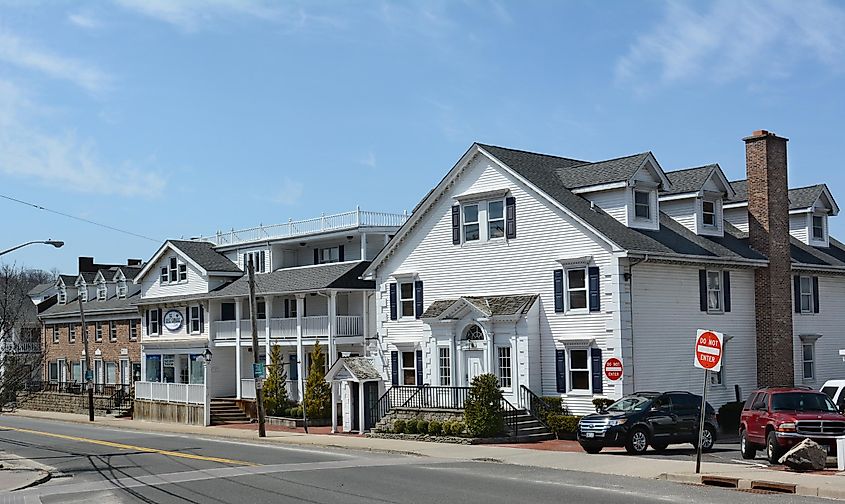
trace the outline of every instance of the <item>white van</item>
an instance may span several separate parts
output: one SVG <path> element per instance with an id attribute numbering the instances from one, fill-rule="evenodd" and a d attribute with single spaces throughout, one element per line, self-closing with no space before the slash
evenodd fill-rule
<path id="1" fill-rule="evenodd" d="M 845 380 L 828 380 L 821 389 L 821 392 L 825 393 L 832 400 L 839 410 L 840 412 L 845 413 Z"/>

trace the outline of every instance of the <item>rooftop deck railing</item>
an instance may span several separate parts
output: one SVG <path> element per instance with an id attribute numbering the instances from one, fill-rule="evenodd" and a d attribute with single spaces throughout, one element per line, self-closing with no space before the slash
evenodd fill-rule
<path id="1" fill-rule="evenodd" d="M 218 246 L 222 246 L 276 239 L 283 239 L 319 233 L 364 227 L 401 227 L 409 217 L 407 213 L 400 214 L 380 212 L 365 211 L 357 209 L 352 211 L 296 221 L 292 220 L 284 223 L 237 230 L 233 229 L 227 232 L 219 231 L 215 234 L 200 236 L 192 239 L 199 241 L 209 241 Z"/>

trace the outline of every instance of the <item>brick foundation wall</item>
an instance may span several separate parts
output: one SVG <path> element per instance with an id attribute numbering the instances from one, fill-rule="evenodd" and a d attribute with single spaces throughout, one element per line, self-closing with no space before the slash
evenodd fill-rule
<path id="1" fill-rule="evenodd" d="M 761 387 L 771 385 L 793 385 L 794 381 L 791 266 L 790 245 L 786 139 L 765 131 L 756 131 L 752 136 L 745 138 L 748 198 L 749 230 L 749 245 L 769 258 L 769 267 L 755 270 L 756 341 L 757 345 L 757 385 Z"/>
<path id="2" fill-rule="evenodd" d="M 65 413 L 88 414 L 88 403 L 86 394 L 75 394 L 52 392 L 43 392 L 33 393 L 19 392 L 17 396 L 17 407 L 23 409 L 42 411 L 49 411 Z M 98 414 L 107 413 L 113 413 L 111 399 L 107 397 L 100 397 L 94 396 L 94 409 Z"/>

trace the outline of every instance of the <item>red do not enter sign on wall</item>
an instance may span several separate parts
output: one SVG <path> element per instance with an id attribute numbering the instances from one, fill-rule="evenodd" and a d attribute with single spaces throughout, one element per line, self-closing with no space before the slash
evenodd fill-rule
<path id="1" fill-rule="evenodd" d="M 605 362 L 604 371 L 607 378 L 612 381 L 616 381 L 622 378 L 623 374 L 623 365 L 621 360 L 615 357 L 611 357 Z"/>
<path id="2" fill-rule="evenodd" d="M 720 370 L 723 353 L 723 334 L 715 331 L 705 330 L 699 329 L 697 333 L 695 342 L 694 359 L 695 366 L 703 369 L 717 372 Z"/>

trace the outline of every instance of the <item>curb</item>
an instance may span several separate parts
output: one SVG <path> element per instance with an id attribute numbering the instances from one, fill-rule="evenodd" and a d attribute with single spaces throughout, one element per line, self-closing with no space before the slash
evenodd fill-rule
<path id="1" fill-rule="evenodd" d="M 728 478 L 723 476 L 703 474 L 663 473 L 657 478 L 659 479 L 678 483 L 699 485 L 706 486 L 705 480 L 711 478 L 716 481 L 721 480 L 732 480 L 736 483 L 735 489 L 744 490 L 766 488 L 774 488 L 795 487 L 793 492 L 786 491 L 782 493 L 788 494 L 791 493 L 795 495 L 804 496 L 820 497 L 830 499 L 845 500 L 845 489 L 839 489 L 809 486 L 800 484 L 788 484 L 760 479 L 738 478 Z M 725 488 L 731 488 L 731 486 L 714 484 L 710 486 Z"/>
<path id="2" fill-rule="evenodd" d="M 41 475 L 36 479 L 18 487 L 7 490 L 9 492 L 14 492 L 23 490 L 40 485 L 47 482 L 52 478 L 52 473 L 38 469 L 37 471 Z"/>

